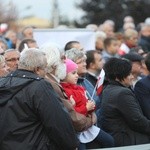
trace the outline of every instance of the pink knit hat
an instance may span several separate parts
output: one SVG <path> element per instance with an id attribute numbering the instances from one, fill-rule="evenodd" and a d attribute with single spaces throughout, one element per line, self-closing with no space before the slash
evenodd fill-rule
<path id="1" fill-rule="evenodd" d="M 65 62 L 66 66 L 66 70 L 67 74 L 77 69 L 78 67 L 78 65 L 71 60 L 70 59 L 66 59 Z"/>

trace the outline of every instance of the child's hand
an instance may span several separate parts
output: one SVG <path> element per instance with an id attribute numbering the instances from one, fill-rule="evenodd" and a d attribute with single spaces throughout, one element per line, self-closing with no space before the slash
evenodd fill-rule
<path id="1" fill-rule="evenodd" d="M 95 109 L 95 102 L 90 100 L 86 103 L 87 112 L 88 111 L 90 111 Z"/>

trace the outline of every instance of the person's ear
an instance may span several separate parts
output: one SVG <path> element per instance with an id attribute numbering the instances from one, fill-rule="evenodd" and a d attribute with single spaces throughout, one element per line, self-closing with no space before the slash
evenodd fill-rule
<path id="1" fill-rule="evenodd" d="M 51 67 L 54 71 L 57 67 L 56 65 L 52 65 Z"/>
<path id="2" fill-rule="evenodd" d="M 34 69 L 34 73 L 38 75 L 39 75 L 39 72 L 40 68 L 38 67 Z"/>
<path id="3" fill-rule="evenodd" d="M 91 62 L 90 64 L 90 68 L 93 69 L 95 69 L 95 63 Z"/>

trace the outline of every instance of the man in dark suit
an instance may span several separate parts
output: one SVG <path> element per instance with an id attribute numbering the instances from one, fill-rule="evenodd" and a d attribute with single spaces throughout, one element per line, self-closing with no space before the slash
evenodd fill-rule
<path id="1" fill-rule="evenodd" d="M 87 57 L 86 61 L 87 67 L 86 65 L 87 71 L 86 78 L 95 88 L 95 84 L 96 85 L 99 74 L 104 64 L 104 62 L 100 53 L 95 50 L 89 50 L 88 52 L 87 50 L 86 57 Z"/>
<path id="2" fill-rule="evenodd" d="M 145 59 L 145 63 L 147 68 L 149 72 L 149 75 L 148 75 L 142 79 L 137 82 L 134 89 L 136 96 L 138 99 L 141 106 L 143 112 L 145 116 L 149 119 L 150 119 L 150 54 L 149 52 Z"/>
<path id="3" fill-rule="evenodd" d="M 142 48 L 146 53 L 148 51 L 149 53 L 150 49 L 150 25 L 148 24 L 144 24 L 141 28 L 141 36 L 139 40 L 138 45 L 142 47 Z"/>

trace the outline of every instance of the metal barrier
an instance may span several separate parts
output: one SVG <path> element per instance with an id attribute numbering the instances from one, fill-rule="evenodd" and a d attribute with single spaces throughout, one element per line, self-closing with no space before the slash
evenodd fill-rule
<path id="1" fill-rule="evenodd" d="M 91 150 L 150 150 L 150 144 L 143 144 L 141 145 L 127 146 L 121 147 L 107 148 L 93 149 L 88 149 Z"/>

